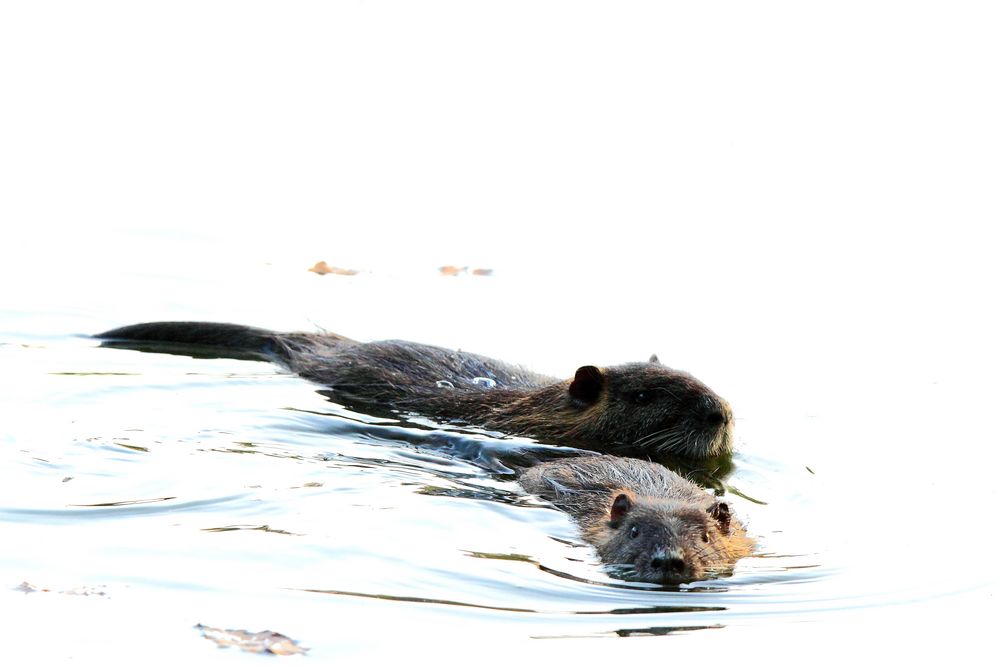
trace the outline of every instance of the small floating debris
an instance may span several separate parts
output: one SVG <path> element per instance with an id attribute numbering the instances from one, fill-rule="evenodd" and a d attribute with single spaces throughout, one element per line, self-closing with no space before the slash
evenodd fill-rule
<path id="1" fill-rule="evenodd" d="M 27 593 L 56 593 L 64 595 L 85 596 L 95 596 L 106 597 L 107 593 L 104 586 L 78 586 L 70 589 L 58 591 L 52 589 L 39 587 L 25 581 L 15 588 L 16 591 Z"/>
<path id="2" fill-rule="evenodd" d="M 540 564 L 536 560 L 526 555 L 513 553 L 509 554 L 485 552 L 465 551 L 466 555 L 474 558 L 478 558 L 496 560 L 517 561 L 530 563 L 536 565 Z"/>
<path id="3" fill-rule="evenodd" d="M 484 268 L 474 268 L 470 270 L 468 266 L 464 266 L 460 267 L 452 265 L 447 265 L 445 266 L 439 267 L 440 274 L 444 276 L 457 276 L 466 273 L 476 276 L 490 276 L 494 273 L 492 269 Z"/>
<path id="4" fill-rule="evenodd" d="M 445 380 L 440 380 L 436 382 L 436 386 L 440 388 L 449 388 L 454 389 L 454 385 L 452 382 Z"/>
<path id="5" fill-rule="evenodd" d="M 267 630 L 253 633 L 243 630 L 222 629 L 210 627 L 199 624 L 194 627 L 201 632 L 203 637 L 214 642 L 220 647 L 225 648 L 233 646 L 245 651 L 255 653 L 269 653 L 277 655 L 285 655 L 304 654 L 308 649 L 300 647 L 297 642 L 284 635 Z"/>
<path id="6" fill-rule="evenodd" d="M 200 529 L 205 532 L 221 532 L 244 531 L 257 531 L 287 535 L 298 535 L 289 531 L 270 527 L 267 525 L 231 525 L 225 526 L 206 528 Z"/>
<path id="7" fill-rule="evenodd" d="M 496 381 L 490 378 L 484 377 L 476 377 L 471 381 L 475 384 L 481 386 L 485 388 L 492 388 L 496 387 Z"/>
<path id="8" fill-rule="evenodd" d="M 174 500 L 177 498 L 172 496 L 170 497 L 164 497 L 148 499 L 140 499 L 88 504 L 70 504 L 69 507 L 93 508 L 108 507 L 118 507 L 154 503 Z"/>
<path id="9" fill-rule="evenodd" d="M 349 276 L 356 275 L 359 271 L 352 269 L 346 269 L 329 265 L 324 261 L 320 261 L 308 270 L 319 275 L 324 275 L 329 274 Z"/>

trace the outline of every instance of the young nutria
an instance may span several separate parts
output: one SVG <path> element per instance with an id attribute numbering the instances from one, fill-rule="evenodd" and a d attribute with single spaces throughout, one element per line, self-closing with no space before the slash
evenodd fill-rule
<path id="1" fill-rule="evenodd" d="M 136 347 L 135 343 L 158 344 L 187 345 L 210 346 L 217 355 L 276 361 L 305 378 L 329 386 L 325 393 L 335 401 L 354 406 L 365 405 L 421 414 L 428 417 L 457 420 L 514 435 L 525 435 L 551 443 L 587 447 L 605 451 L 635 451 L 699 458 L 727 454 L 731 451 L 733 419 L 728 403 L 691 375 L 665 367 L 654 357 L 648 362 L 600 368 L 589 365 L 580 367 L 573 378 L 563 381 L 480 355 L 411 342 L 395 340 L 362 343 L 336 334 L 282 333 L 239 325 L 193 322 L 156 322 L 122 327 L 97 335 L 115 346 Z"/>
<path id="2" fill-rule="evenodd" d="M 573 516 L 583 531 L 583 538 L 594 546 L 613 574 L 622 578 L 661 584 L 677 584 L 729 572 L 737 560 L 750 554 L 754 545 L 737 519 L 733 517 L 727 504 L 659 464 L 640 460 L 610 456 L 587 456 L 547 462 L 522 470 L 518 479 L 523 489 L 542 497 Z"/>

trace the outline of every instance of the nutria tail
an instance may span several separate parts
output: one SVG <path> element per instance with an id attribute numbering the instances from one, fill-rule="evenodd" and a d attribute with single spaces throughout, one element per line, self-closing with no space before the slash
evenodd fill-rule
<path id="1" fill-rule="evenodd" d="M 287 358 L 286 346 L 281 343 L 282 335 L 266 329 L 223 323 L 173 321 L 135 324 L 106 331 L 94 337 L 108 341 L 105 346 L 146 349 L 168 352 L 183 352 L 187 349 L 202 348 L 201 352 L 214 356 L 273 360 Z"/>

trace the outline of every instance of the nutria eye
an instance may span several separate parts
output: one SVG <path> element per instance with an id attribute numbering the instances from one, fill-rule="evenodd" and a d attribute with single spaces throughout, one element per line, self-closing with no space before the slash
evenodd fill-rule
<path id="1" fill-rule="evenodd" d="M 636 404 L 643 405 L 648 404 L 652 400 L 652 396 L 651 392 L 645 391 L 637 391 L 633 396 L 633 400 Z"/>
<path id="2" fill-rule="evenodd" d="M 640 533 L 640 529 L 637 525 L 633 525 L 630 530 L 629 534 L 630 538 L 634 538 L 633 539 L 638 537 Z"/>
<path id="3" fill-rule="evenodd" d="M 709 537 L 707 532 L 703 530 L 702 535 L 702 541 L 706 543 L 709 541 Z"/>

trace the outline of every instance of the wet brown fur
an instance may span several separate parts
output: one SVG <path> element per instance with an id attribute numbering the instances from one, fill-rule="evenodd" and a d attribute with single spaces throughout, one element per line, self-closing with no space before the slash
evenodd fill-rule
<path id="1" fill-rule="evenodd" d="M 542 463 L 524 470 L 519 477 L 520 484 L 529 492 L 539 495 L 570 514 L 581 527 L 584 539 L 593 545 L 613 574 L 623 578 L 662 584 L 676 584 L 729 573 L 738 559 L 750 555 L 754 546 L 741 523 L 732 515 L 727 504 L 659 464 L 634 459 L 609 456 L 590 456 Z"/>
<path id="2" fill-rule="evenodd" d="M 633 450 L 698 458 L 728 454 L 732 446 L 732 413 L 727 403 L 690 374 L 668 368 L 655 361 L 600 368 L 585 365 L 568 381 L 538 374 L 521 367 L 472 353 L 398 340 L 363 343 L 336 334 L 282 333 L 238 325 L 195 322 L 157 322 L 123 327 L 97 335 L 127 348 L 127 341 L 173 345 L 195 345 L 250 357 L 278 361 L 301 376 L 329 387 L 328 396 L 347 405 L 370 405 L 442 419 L 456 420 L 514 435 L 526 435 L 546 442 L 610 451 Z M 491 388 L 476 382 L 477 378 L 494 382 Z"/>

